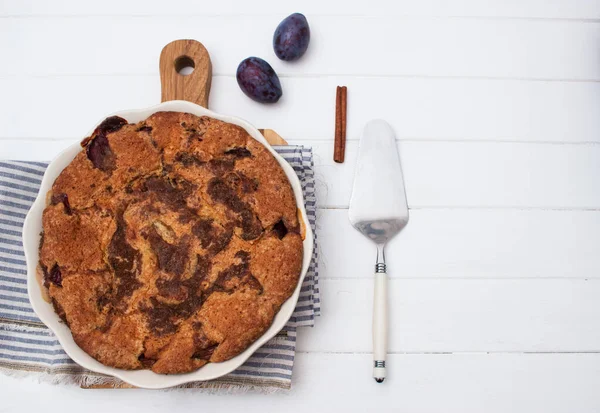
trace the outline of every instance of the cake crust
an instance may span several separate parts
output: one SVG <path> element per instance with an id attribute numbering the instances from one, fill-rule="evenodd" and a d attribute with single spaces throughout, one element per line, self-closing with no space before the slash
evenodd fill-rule
<path id="1" fill-rule="evenodd" d="M 303 254 L 302 238 L 293 191 L 284 171 L 269 151 L 240 127 L 211 118 L 176 112 L 158 112 L 136 125 L 117 117 L 108 118 L 82 143 L 83 149 L 58 177 L 47 197 L 48 202 L 43 214 L 43 228 L 39 266 L 51 300 L 57 313 L 70 328 L 75 342 L 90 355 L 105 365 L 123 369 L 150 369 L 156 373 L 171 374 L 191 372 L 210 362 L 221 362 L 240 354 L 267 330 L 281 306 L 293 293 L 301 271 Z"/>

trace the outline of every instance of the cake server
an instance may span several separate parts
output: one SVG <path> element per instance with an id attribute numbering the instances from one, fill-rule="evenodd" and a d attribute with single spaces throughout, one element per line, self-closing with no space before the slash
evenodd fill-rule
<path id="1" fill-rule="evenodd" d="M 394 134 L 388 123 L 382 120 L 371 120 L 365 127 L 360 139 L 359 150 L 353 189 L 349 209 L 349 218 L 352 225 L 365 236 L 375 243 L 377 251 L 375 270 L 375 279 L 373 317 L 373 351 L 374 365 L 373 376 L 378 383 L 382 383 L 386 376 L 387 330 L 388 326 L 387 307 L 387 272 L 384 249 L 387 242 L 404 228 L 408 222 L 409 216 L 402 171 Z"/>

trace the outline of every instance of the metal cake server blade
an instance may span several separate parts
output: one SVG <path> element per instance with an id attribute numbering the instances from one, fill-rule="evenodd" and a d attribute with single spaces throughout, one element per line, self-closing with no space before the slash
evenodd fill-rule
<path id="1" fill-rule="evenodd" d="M 387 349 L 387 280 L 384 248 L 387 242 L 407 225 L 409 216 L 402 171 L 394 134 L 388 123 L 382 120 L 371 120 L 365 127 L 361 136 L 353 189 L 349 209 L 349 218 L 352 225 L 364 235 L 375 243 L 377 248 L 377 258 L 375 268 L 374 310 L 373 317 L 373 334 L 374 378 L 379 383 L 383 382 L 386 376 L 385 364 Z"/>

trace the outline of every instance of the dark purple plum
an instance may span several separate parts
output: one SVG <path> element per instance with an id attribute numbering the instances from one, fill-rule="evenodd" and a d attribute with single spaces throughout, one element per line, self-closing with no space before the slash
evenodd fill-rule
<path id="1" fill-rule="evenodd" d="M 279 239 L 283 239 L 287 234 L 288 230 L 283 221 L 284 220 L 280 220 L 273 226 L 273 230 L 276 235 L 277 235 Z"/>
<path id="2" fill-rule="evenodd" d="M 270 65 L 265 61 L 257 57 L 248 57 L 241 62 L 238 66 L 236 76 L 238 84 L 243 92 L 249 97 L 254 100 L 261 103 L 276 103 L 282 95 L 282 88 L 278 76 Z"/>
<path id="3" fill-rule="evenodd" d="M 105 134 L 117 131 L 121 129 L 125 125 L 129 123 L 124 119 L 118 116 L 112 116 L 105 119 L 96 129 L 94 133 L 97 134 Z"/>
<path id="4" fill-rule="evenodd" d="M 87 155 L 94 167 L 106 172 L 112 172 L 116 167 L 116 158 L 109 145 L 108 140 L 104 134 L 99 134 L 93 138 L 87 147 Z"/>
<path id="5" fill-rule="evenodd" d="M 120 130 L 123 126 L 129 124 L 126 120 L 117 116 L 112 116 L 105 119 L 101 124 L 97 126 L 94 132 L 91 136 L 86 138 L 81 142 L 81 146 L 86 148 L 87 156 L 96 168 L 100 169 L 105 172 L 112 172 L 116 167 L 116 159 L 110 147 L 106 134 Z"/>
<path id="6" fill-rule="evenodd" d="M 44 286 L 49 289 L 50 283 L 52 283 L 62 288 L 62 277 L 61 270 L 56 262 L 48 273 L 47 267 L 42 264 L 41 267 L 44 274 Z"/>
<path id="7" fill-rule="evenodd" d="M 278 26 L 275 31 L 273 39 L 273 48 L 278 58 L 285 61 L 293 61 L 299 59 L 307 50 L 310 40 L 310 29 L 306 17 L 302 14 L 298 13 L 294 13 L 284 19 Z"/>
<path id="8" fill-rule="evenodd" d="M 51 202 L 52 205 L 55 205 L 59 203 L 62 203 L 64 207 L 65 213 L 68 215 L 72 215 L 72 209 L 71 209 L 67 194 L 63 193 L 59 194 L 56 194 L 52 195 Z"/>

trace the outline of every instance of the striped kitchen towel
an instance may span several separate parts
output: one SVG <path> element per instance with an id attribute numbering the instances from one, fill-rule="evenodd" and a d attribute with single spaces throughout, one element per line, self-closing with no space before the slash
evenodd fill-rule
<path id="1" fill-rule="evenodd" d="M 22 244 L 22 226 L 26 215 L 37 194 L 47 163 L 34 162 L 0 161 L 0 371 L 13 376 L 33 376 L 56 383 L 75 383 L 85 386 L 123 386 L 119 380 L 83 369 L 73 362 L 66 354 L 51 331 L 44 326 L 34 313 L 28 299 L 26 285 L 27 273 Z M 267 392 L 290 388 L 296 345 L 297 327 L 313 326 L 315 317 L 320 314 L 316 237 L 315 233 L 315 248 L 308 272 L 302 286 L 300 298 L 293 314 L 283 331 L 262 347 L 239 368 L 226 376 L 212 381 L 193 383 L 184 386 L 229 391 L 254 389 Z M 293 167 L 301 181 L 309 220 L 314 234 L 316 215 L 316 205 L 312 149 L 299 146 L 279 146 L 275 148 Z"/>

